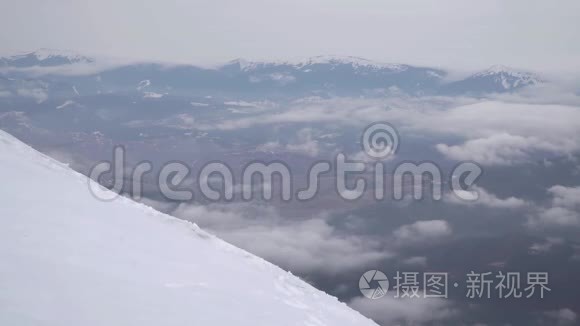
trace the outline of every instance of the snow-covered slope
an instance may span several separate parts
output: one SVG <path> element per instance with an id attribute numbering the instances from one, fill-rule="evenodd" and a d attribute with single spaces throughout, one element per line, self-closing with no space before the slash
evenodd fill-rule
<path id="1" fill-rule="evenodd" d="M 262 62 L 258 61 L 250 61 L 243 59 L 237 59 L 229 62 L 225 66 L 235 64 L 239 65 L 242 70 L 247 71 L 251 71 L 262 68 L 269 67 L 291 67 L 297 70 L 308 68 L 315 65 L 344 66 L 342 65 L 350 66 L 356 69 L 389 70 L 395 72 L 401 72 L 411 67 L 409 66 L 401 64 L 381 63 L 358 57 L 348 56 L 322 55 L 324 56 L 317 56 L 292 60 L 278 61 L 266 61 Z"/>
<path id="2" fill-rule="evenodd" d="M 473 94 L 496 93 L 502 93 L 516 91 L 523 88 L 543 83 L 542 79 L 533 73 L 522 71 L 499 65 L 495 65 L 483 71 L 474 74 L 462 80 L 450 84 L 445 87 L 447 92 L 454 94 Z"/>
<path id="3" fill-rule="evenodd" d="M 330 296 L 315 289 L 306 283 L 277 267 L 205 233 L 194 225 L 163 214 L 124 198 L 109 203 L 96 200 L 89 192 L 86 178 L 63 165 L 37 152 L 4 132 L 0 131 L 0 274 L 0 325 L 205 325 L 310 325 L 322 326 L 354 325 L 361 326 L 375 324 Z"/>
<path id="4" fill-rule="evenodd" d="M 0 60 L 0 67 L 3 65 L 13 67 L 26 67 L 41 66 L 46 67 L 82 63 L 90 63 L 95 61 L 91 58 L 86 57 L 70 51 L 57 50 L 51 49 L 40 49 L 34 52 L 19 54 L 2 58 Z"/>
<path id="5" fill-rule="evenodd" d="M 521 87 L 538 84 L 541 83 L 541 79 L 535 75 L 533 73 L 515 70 L 501 65 L 495 65 L 484 71 L 475 74 L 470 78 L 478 78 L 482 79 L 486 78 L 490 78 L 506 90 Z"/>

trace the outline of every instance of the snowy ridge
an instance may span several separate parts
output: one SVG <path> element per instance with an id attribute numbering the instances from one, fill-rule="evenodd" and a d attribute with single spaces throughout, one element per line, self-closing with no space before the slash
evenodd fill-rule
<path id="1" fill-rule="evenodd" d="M 202 231 L 195 225 L 166 215 L 122 197 L 110 202 L 103 202 L 94 198 L 87 188 L 87 179 L 66 166 L 36 151 L 0 130 L 0 179 L 4 181 L 0 191 L 0 258 L 3 266 L 0 271 L 0 325 L 283 325 L 333 326 L 342 325 L 377 325 L 344 304 L 275 266 Z"/>
<path id="2" fill-rule="evenodd" d="M 71 63 L 78 62 L 88 62 L 92 60 L 84 56 L 78 54 L 71 51 L 59 50 L 42 48 L 30 54 L 35 56 L 39 61 L 42 61 L 52 57 L 59 57 L 68 59 Z"/>
<path id="3" fill-rule="evenodd" d="M 316 64 L 349 64 L 356 68 L 360 67 L 364 67 L 376 69 L 385 69 L 397 71 L 402 71 L 406 70 L 408 66 L 400 64 L 385 63 L 381 63 L 373 61 L 358 57 L 350 56 L 334 56 L 318 56 L 310 58 L 305 61 L 302 61 L 295 64 L 298 66 L 306 66 Z"/>
<path id="4" fill-rule="evenodd" d="M 485 77 L 493 78 L 496 82 L 501 84 L 503 88 L 508 89 L 537 84 L 542 83 L 541 79 L 533 73 L 516 70 L 502 65 L 494 65 L 486 70 L 475 74 L 470 78 L 487 78 Z"/>
<path id="5" fill-rule="evenodd" d="M 226 65 L 238 64 L 243 71 L 251 71 L 259 68 L 281 66 L 290 66 L 296 69 L 301 69 L 309 66 L 318 64 L 341 65 L 350 65 L 354 68 L 368 68 L 376 70 L 384 69 L 398 72 L 408 70 L 408 65 L 387 63 L 381 63 L 358 57 L 350 56 L 323 55 L 301 59 L 282 61 L 266 61 L 262 62 L 254 61 L 250 61 L 243 59 L 237 59 L 229 62 Z"/>
<path id="6" fill-rule="evenodd" d="M 32 52 L 14 54 L 8 57 L 2 58 L 5 64 L 9 64 L 20 61 L 27 60 L 31 62 L 39 63 L 39 64 L 52 62 L 60 64 L 90 63 L 92 64 L 95 60 L 71 51 L 42 48 Z"/>

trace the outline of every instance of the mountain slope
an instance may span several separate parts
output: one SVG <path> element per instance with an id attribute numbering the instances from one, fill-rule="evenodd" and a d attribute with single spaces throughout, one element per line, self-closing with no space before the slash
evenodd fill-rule
<path id="1" fill-rule="evenodd" d="M 474 74 L 462 80 L 451 83 L 444 88 L 447 93 L 456 94 L 474 94 L 497 93 L 511 92 L 529 86 L 536 85 L 542 83 L 541 79 L 533 73 L 515 70 L 501 65 L 496 65 L 488 69 Z"/>
<path id="2" fill-rule="evenodd" d="M 203 232 L 194 225 L 163 214 L 124 198 L 107 203 L 95 199 L 88 190 L 86 178 L 63 165 L 37 152 L 0 130 L 0 201 L 0 262 L 0 325 L 330 325 L 376 325 L 336 300 L 277 267 Z"/>
<path id="3" fill-rule="evenodd" d="M 543 82 L 540 78 L 531 73 L 498 66 L 474 74 L 461 80 L 446 83 L 447 71 L 440 69 L 400 64 L 380 63 L 356 57 L 320 56 L 293 61 L 250 61 L 239 59 L 211 68 L 185 64 L 164 64 L 151 62 L 116 64 L 99 68 L 98 61 L 78 54 L 48 50 L 42 50 L 18 56 L 0 58 L 0 76 L 16 79 L 41 79 L 50 97 L 83 95 L 140 93 L 140 82 L 149 81 L 147 92 L 180 96 L 204 96 L 208 94 L 252 98 L 322 96 L 383 96 L 392 92 L 419 95 L 477 95 L 512 92 Z"/>
<path id="4" fill-rule="evenodd" d="M 95 61 L 93 59 L 68 51 L 64 51 L 48 49 L 40 49 L 33 52 L 15 55 L 3 58 L 0 59 L 0 67 L 2 66 L 17 67 L 22 68 L 38 66 L 43 67 L 47 67 L 81 63 L 90 63 Z"/>

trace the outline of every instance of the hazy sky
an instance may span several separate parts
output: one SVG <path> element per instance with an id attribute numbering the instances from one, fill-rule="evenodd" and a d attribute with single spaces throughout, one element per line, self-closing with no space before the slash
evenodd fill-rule
<path id="1" fill-rule="evenodd" d="M 543 1 L 523 0 L 309 0 L 278 1 L 272 0 L 195 0 L 191 1 L 117 0 L 88 1 L 68 0 L 0 0 L 0 52 L 31 50 L 43 47 L 72 50 L 90 54 L 102 54 L 120 57 L 188 62 L 218 62 L 240 57 L 251 59 L 278 59 L 327 54 L 360 56 L 380 61 L 476 68 L 498 63 L 532 69 L 580 69 L 580 0 Z"/>

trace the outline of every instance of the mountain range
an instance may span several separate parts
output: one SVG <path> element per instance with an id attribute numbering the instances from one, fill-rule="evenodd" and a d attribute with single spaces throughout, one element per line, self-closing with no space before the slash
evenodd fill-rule
<path id="1" fill-rule="evenodd" d="M 168 64 L 148 62 L 103 65 L 99 60 L 68 52 L 45 50 L 0 58 L 0 91 L 5 95 L 13 95 L 32 90 L 42 91 L 52 97 L 79 95 L 120 94 L 140 92 L 155 98 L 167 95 L 179 96 L 204 95 L 222 96 L 233 95 L 240 98 L 298 97 L 303 96 L 381 96 L 394 93 L 403 93 L 413 95 L 472 95 L 479 96 L 491 93 L 517 92 L 523 88 L 543 83 L 543 79 L 533 73 L 497 65 L 458 80 L 450 80 L 450 73 L 442 69 L 401 64 L 386 64 L 355 57 L 321 56 L 293 61 L 256 62 L 239 59 L 214 67 L 206 67 L 184 64 Z"/>

